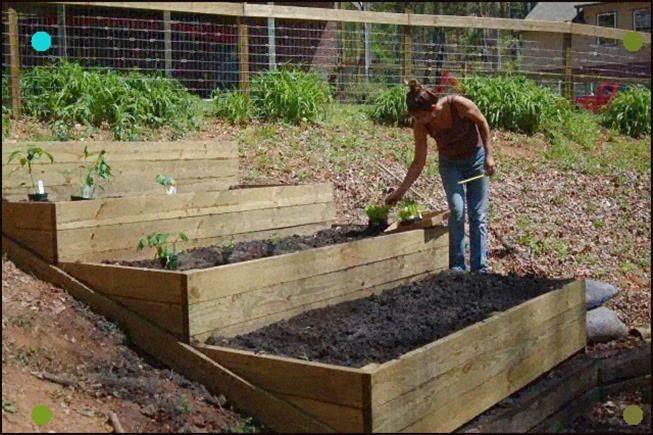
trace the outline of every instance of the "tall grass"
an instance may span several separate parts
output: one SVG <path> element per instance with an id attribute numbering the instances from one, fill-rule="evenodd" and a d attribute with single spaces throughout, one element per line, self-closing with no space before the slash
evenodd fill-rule
<path id="1" fill-rule="evenodd" d="M 96 71 L 86 70 L 78 64 L 63 61 L 52 66 L 34 68 L 26 71 L 21 77 L 21 89 L 25 113 L 52 124 L 56 135 L 62 139 L 66 138 L 71 127 L 76 123 L 97 127 L 107 124 L 112 127 L 116 140 L 132 140 L 137 139 L 145 127 L 156 128 L 169 125 L 176 134 L 181 136 L 188 130 L 198 128 L 201 115 L 198 97 L 193 96 L 175 80 L 160 76 L 151 76 L 138 73 L 120 74 L 113 71 Z"/>
<path id="2" fill-rule="evenodd" d="M 644 135 L 650 135 L 651 131 L 651 90 L 640 86 L 633 86 L 617 95 L 610 103 L 602 114 L 602 122 L 606 127 L 615 129 L 622 133 L 635 138 Z"/>
<path id="3" fill-rule="evenodd" d="M 545 130 L 561 123 L 572 112 L 572 107 L 567 100 L 548 89 L 523 76 L 506 76 L 490 77 L 474 76 L 464 81 L 460 85 L 463 94 L 477 105 L 488 121 L 491 127 L 528 134 L 539 132 L 546 132 Z"/>
<path id="4" fill-rule="evenodd" d="M 280 120 L 295 124 L 303 122 L 314 122 L 324 117 L 332 100 L 331 91 L 327 83 L 318 74 L 291 67 L 258 73 L 251 80 L 249 89 L 250 97 L 246 97 L 235 92 L 217 94 L 214 98 L 214 106 L 216 115 L 236 123 L 242 123 L 246 120 L 257 118 L 268 120 Z"/>
<path id="5" fill-rule="evenodd" d="M 372 103 L 370 115 L 375 122 L 383 124 L 391 124 L 395 126 L 406 126 L 410 125 L 410 117 L 407 112 L 407 108 L 405 100 L 406 92 L 406 87 L 399 85 L 393 85 L 378 92 Z"/>

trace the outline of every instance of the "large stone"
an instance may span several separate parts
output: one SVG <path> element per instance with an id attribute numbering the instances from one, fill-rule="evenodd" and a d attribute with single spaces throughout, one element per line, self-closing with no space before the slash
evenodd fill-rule
<path id="1" fill-rule="evenodd" d="M 618 290 L 615 286 L 607 283 L 590 279 L 586 279 L 586 308 L 589 310 L 596 308 L 600 306 L 617 294 Z"/>

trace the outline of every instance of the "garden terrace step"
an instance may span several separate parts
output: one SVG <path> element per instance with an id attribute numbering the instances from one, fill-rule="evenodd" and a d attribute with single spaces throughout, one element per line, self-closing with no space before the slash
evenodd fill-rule
<path id="1" fill-rule="evenodd" d="M 116 258 L 125 259 L 136 259 L 150 256 L 149 252 L 136 250 L 137 241 L 145 235 L 154 232 L 184 232 L 191 240 L 179 244 L 179 249 L 275 236 L 280 237 L 292 234 L 307 234 L 331 225 L 335 217 L 333 198 L 333 187 L 329 184 L 311 184 L 307 185 L 242 188 L 220 191 L 180 193 L 172 196 L 164 193 L 114 198 L 101 198 L 87 201 L 27 202 L 2 201 L 2 231 L 4 235 L 20 243 L 50 262 L 72 262 L 77 260 L 98 261 Z"/>
<path id="2" fill-rule="evenodd" d="M 366 296 L 374 292 L 423 277 L 428 274 L 445 268 L 448 260 L 448 235 L 445 227 L 427 229 L 366 238 L 359 240 L 231 264 L 182 272 L 83 262 L 61 262 L 62 268 L 76 278 L 133 310 L 183 339 L 203 340 L 216 331 L 225 336 L 240 334 L 308 310 Z"/>
<path id="3" fill-rule="evenodd" d="M 84 149 L 87 145 L 90 152 L 97 152 L 103 149 L 107 151 L 106 156 L 107 163 L 111 166 L 113 177 L 105 187 L 104 195 L 119 195 L 123 196 L 163 191 L 163 187 L 155 182 L 156 174 L 169 175 L 175 179 L 179 193 L 203 191 L 224 190 L 238 183 L 238 157 L 236 144 L 230 141 L 218 140 L 186 140 L 180 141 L 118 142 L 86 142 L 76 141 L 54 142 L 33 142 L 3 141 L 2 154 L 2 197 L 11 200 L 21 200 L 26 198 L 26 188 L 21 183 L 31 184 L 27 172 L 19 168 L 18 160 L 8 164 L 10 153 L 18 149 L 24 149 L 27 145 L 40 147 L 53 155 L 54 160 L 52 164 L 45 158 L 34 164 L 34 178 L 43 180 L 50 200 L 68 200 L 71 195 L 79 195 L 82 172 L 80 166 L 84 161 Z M 94 157 L 89 157 L 89 164 Z"/>

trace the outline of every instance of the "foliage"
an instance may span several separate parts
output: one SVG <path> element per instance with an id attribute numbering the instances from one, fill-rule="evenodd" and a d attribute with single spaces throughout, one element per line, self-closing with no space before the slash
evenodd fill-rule
<path id="1" fill-rule="evenodd" d="M 541 86 L 526 77 L 505 75 L 496 77 L 473 76 L 461 83 L 461 90 L 464 95 L 476 104 L 487 120 L 491 128 L 496 128 L 528 134 L 543 132 L 558 125 L 571 113 L 572 108 L 569 102 L 549 89 Z"/>
<path id="2" fill-rule="evenodd" d="M 377 223 L 386 222 L 390 208 L 388 205 L 368 205 L 365 209 L 366 214 L 371 222 Z"/>
<path id="3" fill-rule="evenodd" d="M 412 221 L 417 219 L 421 219 L 421 215 L 422 209 L 414 200 L 406 199 L 400 204 L 399 217 L 402 222 L 408 221 Z"/>
<path id="4" fill-rule="evenodd" d="M 406 87 L 399 85 L 394 85 L 379 91 L 374 99 L 370 115 L 375 122 L 385 124 L 391 124 L 395 126 L 405 126 L 410 125 L 410 117 L 408 114 L 405 100 L 406 92 Z"/>
<path id="5" fill-rule="evenodd" d="M 178 233 L 177 237 L 171 238 L 172 233 L 164 233 L 156 232 L 148 235 L 144 238 L 140 238 L 137 248 L 139 251 L 145 248 L 145 246 L 156 249 L 155 254 L 155 259 L 159 260 L 166 269 L 172 270 L 176 270 L 178 255 L 176 245 L 179 241 L 190 241 L 187 235 L 183 233 Z"/>
<path id="6" fill-rule="evenodd" d="M 217 93 L 213 98 L 214 112 L 216 116 L 223 118 L 234 124 L 238 124 L 242 125 L 247 123 L 256 117 L 256 109 L 249 94 L 237 91 Z"/>
<path id="7" fill-rule="evenodd" d="M 650 135 L 651 131 L 651 90 L 641 86 L 633 86 L 628 89 L 618 94 L 610 103 L 602 114 L 602 122 L 606 127 L 616 129 L 622 133 L 634 137 L 638 137 L 642 135 Z"/>
<path id="8" fill-rule="evenodd" d="M 106 152 L 104 149 L 99 152 L 91 153 L 88 150 L 88 146 L 85 146 L 84 151 L 84 159 L 86 160 L 90 157 L 97 156 L 94 162 L 90 165 L 84 164 L 80 166 L 85 171 L 85 175 L 83 177 L 80 189 L 81 196 L 85 198 L 92 198 L 97 187 L 104 190 L 104 187 L 100 184 L 104 181 L 108 182 L 112 175 L 111 168 L 107 163 L 105 158 Z"/>
<path id="9" fill-rule="evenodd" d="M 8 82 L 8 76 L 3 73 L 2 76 L 2 114 L 4 115 L 10 113 L 10 100 Z"/>
<path id="10" fill-rule="evenodd" d="M 165 187 L 174 186 L 176 185 L 176 181 L 170 176 L 161 174 L 157 174 L 155 178 L 156 182 L 160 184 Z"/>
<path id="11" fill-rule="evenodd" d="M 15 159 L 19 158 L 20 167 L 25 167 L 30 177 L 32 190 L 36 192 L 36 183 L 33 177 L 32 168 L 33 163 L 39 160 L 44 156 L 50 160 L 50 164 L 54 162 L 53 156 L 48 152 L 37 146 L 33 146 L 28 145 L 25 150 L 16 150 L 10 154 L 9 158 L 7 163 L 11 163 Z"/>
<path id="12" fill-rule="evenodd" d="M 156 128 L 169 125 L 176 134 L 182 134 L 185 130 L 198 128 L 201 112 L 198 98 L 193 96 L 175 80 L 156 75 L 146 75 L 134 72 L 123 74 L 109 70 L 103 71 L 94 71 L 83 69 L 79 64 L 61 61 L 53 65 L 38 67 L 27 70 L 21 75 L 21 90 L 25 114 L 35 116 L 40 120 L 52 123 L 54 129 L 61 138 L 66 138 L 71 127 L 78 123 L 88 126 L 99 127 L 106 123 L 113 128 L 115 138 L 119 140 L 132 140 L 136 138 L 144 127 Z"/>

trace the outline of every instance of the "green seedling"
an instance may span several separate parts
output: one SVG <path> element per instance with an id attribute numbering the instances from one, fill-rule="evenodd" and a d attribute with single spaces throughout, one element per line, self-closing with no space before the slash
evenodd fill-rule
<path id="1" fill-rule="evenodd" d="M 50 160 L 50 164 L 54 162 L 53 156 L 49 153 L 41 148 L 36 146 L 27 146 L 26 150 L 16 150 L 10 154 L 7 164 L 10 163 L 16 159 L 19 159 L 20 167 L 26 169 L 30 178 L 32 193 L 37 193 L 37 186 L 33 176 L 33 164 L 39 160 L 44 156 Z M 24 181 L 21 185 L 27 185 Z M 12 173 L 19 169 L 17 167 Z"/>
<path id="2" fill-rule="evenodd" d="M 418 220 L 422 218 L 421 214 L 422 210 L 420 206 L 416 202 L 412 200 L 405 200 L 400 204 L 399 217 L 402 222 L 412 222 Z"/>
<path id="3" fill-rule="evenodd" d="M 183 233 L 179 233 L 172 239 L 173 233 L 152 233 L 143 238 L 140 239 L 137 248 L 139 251 L 145 248 L 145 246 L 156 249 L 154 258 L 160 262 L 164 269 L 175 270 L 177 266 L 178 253 L 175 245 L 181 240 L 186 242 L 189 241 L 188 236 Z"/>
<path id="4" fill-rule="evenodd" d="M 166 188 L 168 194 L 172 194 L 176 193 L 176 183 L 175 179 L 170 176 L 166 175 L 158 174 L 155 178 L 156 182 L 160 184 Z"/>
<path id="5" fill-rule="evenodd" d="M 97 156 L 92 165 L 84 164 L 79 167 L 85 171 L 80 190 L 80 196 L 86 199 L 93 198 L 93 196 L 97 187 L 103 190 L 105 189 L 100 183 L 104 181 L 108 182 L 112 176 L 111 168 L 107 163 L 105 159 L 106 151 L 104 150 L 94 153 L 90 153 L 87 146 L 84 147 L 84 159 L 86 160 L 90 157 Z"/>
<path id="6" fill-rule="evenodd" d="M 382 206 L 374 205 L 368 205 L 365 209 L 366 214 L 369 220 L 373 224 L 377 224 L 387 222 L 388 214 L 390 210 L 390 206 L 386 205 L 380 205 Z"/>

